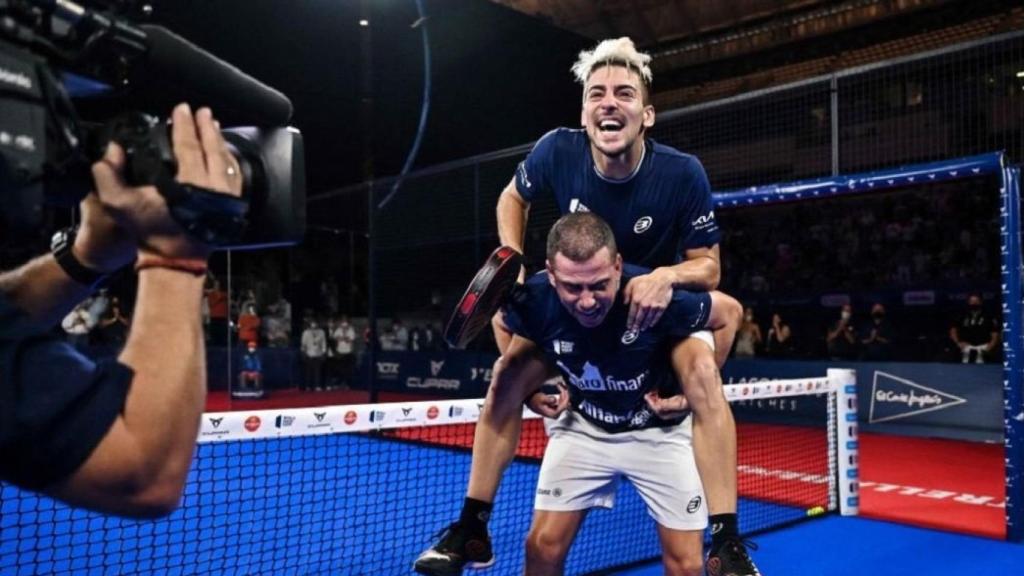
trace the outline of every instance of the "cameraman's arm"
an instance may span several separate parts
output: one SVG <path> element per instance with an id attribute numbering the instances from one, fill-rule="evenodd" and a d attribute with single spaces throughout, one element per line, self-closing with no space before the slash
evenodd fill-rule
<path id="1" fill-rule="evenodd" d="M 134 372 L 123 411 L 82 466 L 51 492 L 72 503 L 104 511 L 133 516 L 154 516 L 168 513 L 177 506 L 190 465 L 206 391 L 205 357 L 200 317 L 203 277 L 175 267 L 177 263 L 204 264 L 210 248 L 188 237 L 170 216 L 165 201 L 153 187 L 128 188 L 119 177 L 125 160 L 120 148 L 112 145 L 104 159 L 93 167 L 100 199 L 117 221 L 138 238 L 140 260 L 160 258 L 163 264 L 140 270 L 139 287 L 129 338 L 119 360 Z M 193 117 L 188 108 L 180 105 L 173 113 L 173 147 L 179 163 L 178 180 L 210 189 L 240 194 L 241 183 L 228 175 L 227 166 L 233 162 L 208 109 L 202 109 Z"/>

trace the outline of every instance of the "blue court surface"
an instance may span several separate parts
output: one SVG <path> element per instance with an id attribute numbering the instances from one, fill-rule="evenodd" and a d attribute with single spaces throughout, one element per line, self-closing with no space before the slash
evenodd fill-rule
<path id="1" fill-rule="evenodd" d="M 764 534 L 755 539 L 760 549 L 754 553 L 759 569 L 767 576 L 906 576 L 1017 575 L 1024 574 L 1024 545 L 913 527 L 866 519 L 833 516 L 819 520 Z M 659 576 L 663 573 L 660 565 L 654 564 L 631 570 L 616 572 L 616 576 Z"/>

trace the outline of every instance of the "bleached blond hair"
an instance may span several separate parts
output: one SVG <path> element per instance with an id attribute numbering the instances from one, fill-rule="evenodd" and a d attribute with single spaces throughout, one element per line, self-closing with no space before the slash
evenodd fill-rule
<path id="1" fill-rule="evenodd" d="M 633 41 L 628 37 L 622 37 L 615 39 L 610 39 L 600 42 L 593 50 L 580 52 L 578 59 L 571 69 L 578 82 L 585 86 L 587 81 L 594 70 L 601 67 L 611 65 L 620 65 L 636 71 L 641 78 L 645 86 L 649 88 L 653 80 L 653 76 L 649 64 L 652 59 L 650 55 L 637 50 Z"/>

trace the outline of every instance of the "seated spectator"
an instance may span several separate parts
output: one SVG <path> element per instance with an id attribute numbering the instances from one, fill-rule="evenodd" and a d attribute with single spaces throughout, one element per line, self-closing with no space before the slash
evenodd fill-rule
<path id="1" fill-rule="evenodd" d="M 736 342 L 734 355 L 738 358 L 751 358 L 757 355 L 757 349 L 763 344 L 763 336 L 760 328 L 755 319 L 753 308 L 745 308 L 743 320 L 736 336 Z"/>
<path id="2" fill-rule="evenodd" d="M 793 344 L 792 333 L 790 327 L 782 318 L 780 314 L 776 312 L 772 317 L 772 324 L 768 331 L 767 339 L 765 347 L 766 356 L 773 358 L 790 358 L 793 354 Z"/>
<path id="3" fill-rule="evenodd" d="M 241 390 L 254 390 L 261 391 L 263 387 L 262 364 L 256 341 L 248 341 L 246 352 L 242 357 L 241 368 L 238 379 Z"/>
<path id="4" fill-rule="evenodd" d="M 869 361 L 889 361 L 892 357 L 892 345 L 894 337 L 894 330 L 890 322 L 886 318 L 885 307 L 880 303 L 876 303 L 872 306 L 870 322 L 864 326 L 861 342 L 862 350 L 862 359 Z"/>
<path id="5" fill-rule="evenodd" d="M 985 314 L 983 310 L 981 297 L 977 294 L 970 294 L 967 303 L 967 311 L 954 324 L 950 329 L 949 335 L 960 354 L 960 362 L 965 363 L 981 363 L 994 361 L 993 357 L 1000 339 L 999 324 L 995 319 Z"/>
<path id="6" fill-rule="evenodd" d="M 831 360 L 853 360 L 856 356 L 857 339 L 852 320 L 852 305 L 844 304 L 841 309 L 839 318 L 829 326 L 827 333 L 826 341 L 828 356 Z"/>

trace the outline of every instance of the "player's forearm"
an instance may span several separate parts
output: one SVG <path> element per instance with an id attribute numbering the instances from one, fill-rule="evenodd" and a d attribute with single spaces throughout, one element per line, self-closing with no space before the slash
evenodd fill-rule
<path id="1" fill-rule="evenodd" d="M 42 332 L 57 324 L 74 306 L 85 298 L 91 291 L 89 287 L 78 283 L 71 279 L 56 262 L 52 255 L 48 254 L 36 258 L 16 269 L 0 275 L 0 291 L 8 301 L 27 313 L 30 324 L 17 328 Z"/>
<path id="2" fill-rule="evenodd" d="M 530 205 L 526 203 L 514 193 L 510 192 L 506 189 L 499 198 L 496 211 L 498 232 L 501 244 L 515 249 L 521 252 L 523 251 L 525 232 Z"/>
<path id="3" fill-rule="evenodd" d="M 697 291 L 709 291 L 717 289 L 721 274 L 719 261 L 712 256 L 708 255 L 689 259 L 672 266 L 662 268 L 671 273 L 673 278 L 672 283 L 674 287 Z"/>
<path id="4" fill-rule="evenodd" d="M 178 271 L 152 267 L 140 273 L 136 306 L 128 340 L 119 360 L 133 369 L 134 376 L 123 416 L 127 429 L 136 439 L 154 474 L 183 481 L 191 460 L 206 392 L 205 354 L 200 317 L 202 278 Z"/>

